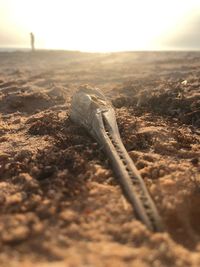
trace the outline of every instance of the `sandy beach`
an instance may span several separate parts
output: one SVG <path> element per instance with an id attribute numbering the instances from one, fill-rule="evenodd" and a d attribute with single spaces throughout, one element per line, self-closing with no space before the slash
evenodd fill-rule
<path id="1" fill-rule="evenodd" d="M 200 266 L 200 80 L 200 52 L 136 52 L 96 54 L 62 51 L 38 51 L 34 52 L 0 52 L 0 59 L 0 248 L 0 267 L 48 267 L 128 267 Z M 132 208 L 123 195 L 116 177 L 106 156 L 94 139 L 83 129 L 72 122 L 69 117 L 71 98 L 76 89 L 84 83 L 100 88 L 111 101 L 115 109 L 119 130 L 126 149 L 139 170 L 164 222 L 166 229 L 165 233 L 152 233 L 136 218 Z"/>

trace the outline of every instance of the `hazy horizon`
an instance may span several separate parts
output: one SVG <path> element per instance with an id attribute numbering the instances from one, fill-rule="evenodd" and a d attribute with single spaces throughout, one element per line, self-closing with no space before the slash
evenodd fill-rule
<path id="1" fill-rule="evenodd" d="M 170 0 L 166 1 L 152 0 L 142 0 L 138 1 L 130 0 L 112 0 L 108 1 L 88 0 L 83 1 L 79 0 L 52 0 L 51 2 L 46 0 L 41 1 L 37 0 L 33 1 L 23 0 L 19 1 L 15 0 L 0 0 L 0 48 L 26 49 L 30 48 L 30 41 L 29 32 L 35 33 L 35 44 L 37 49 L 67 50 L 89 52 L 107 52 L 130 51 L 175 51 L 179 50 L 184 51 L 200 50 L 200 1 L 196 0 Z"/>

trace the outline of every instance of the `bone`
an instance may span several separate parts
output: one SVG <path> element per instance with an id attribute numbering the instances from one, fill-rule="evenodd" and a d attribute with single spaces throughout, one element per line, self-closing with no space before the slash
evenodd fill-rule
<path id="1" fill-rule="evenodd" d="M 165 229 L 156 207 L 139 172 L 136 168 L 121 140 L 117 124 L 114 110 L 111 103 L 106 98 L 102 92 L 98 89 L 86 85 L 80 87 L 75 93 L 72 98 L 70 117 L 72 121 L 86 129 L 94 139 L 96 139 L 100 146 L 102 146 L 109 159 L 112 164 L 113 169 L 119 181 L 121 188 L 130 204 L 131 204 L 137 218 L 145 224 L 149 230 L 161 232 Z"/>

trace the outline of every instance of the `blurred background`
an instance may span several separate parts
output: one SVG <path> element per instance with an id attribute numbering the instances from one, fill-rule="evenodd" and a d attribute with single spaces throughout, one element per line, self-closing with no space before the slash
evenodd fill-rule
<path id="1" fill-rule="evenodd" d="M 30 32 L 33 32 L 35 36 L 35 46 L 39 49 L 60 49 L 96 52 L 124 51 L 141 50 L 200 50 L 200 0 L 170 0 L 166 1 L 154 0 L 66 0 L 36 0 L 32 1 L 28 0 L 0 0 L 0 48 L 30 48 Z"/>

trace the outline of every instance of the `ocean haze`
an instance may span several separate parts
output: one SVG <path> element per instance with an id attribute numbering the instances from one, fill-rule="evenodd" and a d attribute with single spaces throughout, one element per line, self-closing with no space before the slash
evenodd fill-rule
<path id="1" fill-rule="evenodd" d="M 170 33 L 166 36 L 163 35 L 160 39 L 160 46 L 166 48 L 170 50 L 200 50 L 200 10 L 196 10 L 198 11 L 194 11 L 194 13 L 192 16 L 188 17 L 178 25 L 176 31 L 175 29 Z"/>
<path id="2" fill-rule="evenodd" d="M 18 48 L 23 47 L 30 48 L 30 32 L 35 33 L 35 45 L 37 49 L 48 49 L 75 50 L 93 52 L 112 52 L 123 51 L 146 50 L 200 50 L 200 2 L 197 0 L 168 0 L 168 2 L 162 2 L 158 0 L 148 0 L 135 1 L 131 0 L 117 1 L 111 0 L 107 1 L 87 0 L 83 1 L 79 0 L 69 1 L 59 0 L 50 2 L 46 0 L 41 1 L 37 0 L 33 1 L 17 0 L 0 0 L 0 47 Z"/>

